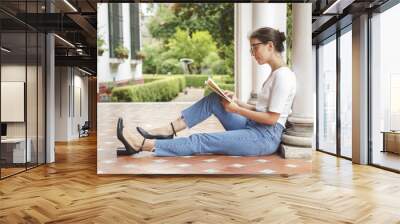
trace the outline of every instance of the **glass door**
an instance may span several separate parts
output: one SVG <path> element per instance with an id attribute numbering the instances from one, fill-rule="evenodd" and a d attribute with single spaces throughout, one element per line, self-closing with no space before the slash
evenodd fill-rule
<path id="1" fill-rule="evenodd" d="M 400 91 L 400 68 L 398 59 L 398 55 L 400 51 L 400 44 L 398 41 L 400 38 L 400 34 L 396 28 L 400 19 L 400 3 L 381 13 L 374 14 L 371 20 L 371 33 L 372 37 L 371 50 L 371 93 L 370 102 L 371 106 L 370 117 L 371 123 L 370 130 L 372 143 L 372 147 L 370 153 L 371 164 L 390 169 L 400 171 L 400 105 L 399 101 Z"/>
<path id="2" fill-rule="evenodd" d="M 352 35 L 351 26 L 348 26 L 342 33 L 340 37 L 340 140 L 340 155 L 348 158 L 352 158 Z"/>
<path id="3" fill-rule="evenodd" d="M 336 106 L 336 76 L 337 78 L 336 69 L 336 36 L 333 36 L 325 43 L 320 44 L 318 48 L 318 84 L 318 134 L 318 149 L 329 153 L 336 154 Z"/>

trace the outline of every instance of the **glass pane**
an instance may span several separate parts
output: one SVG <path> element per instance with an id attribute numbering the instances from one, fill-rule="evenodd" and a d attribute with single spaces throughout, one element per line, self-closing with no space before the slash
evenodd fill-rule
<path id="1" fill-rule="evenodd" d="M 122 24 L 122 5 L 119 3 L 110 3 L 112 4 L 108 4 L 109 20 L 110 21 L 109 26 L 109 31 L 110 29 L 109 36 L 109 42 L 110 46 L 109 49 L 110 57 L 115 57 L 115 53 L 114 52 L 115 48 L 119 46 L 119 45 L 123 45 Z"/>
<path id="2" fill-rule="evenodd" d="M 341 120 L 341 155 L 351 158 L 352 156 L 352 34 L 351 30 L 340 37 L 340 61 L 341 65 L 340 92 L 340 108 L 341 112 L 340 116 Z"/>
<path id="3" fill-rule="evenodd" d="M 318 99 L 319 122 L 318 133 L 319 137 L 318 141 L 319 145 L 319 149 L 327 152 L 336 153 L 336 41 L 334 40 L 322 45 L 318 48 L 319 78 L 318 76 L 319 81 L 318 85 L 319 91 Z"/>
<path id="4" fill-rule="evenodd" d="M 37 97 L 38 99 L 37 92 L 37 79 L 38 69 L 37 65 L 38 61 L 38 51 L 37 47 L 38 43 L 38 37 L 36 32 L 28 32 L 27 35 L 28 60 L 27 63 L 27 80 L 26 84 L 27 88 L 27 93 L 26 97 L 27 105 L 27 141 L 28 145 L 27 150 L 30 151 L 27 166 L 29 168 L 37 165 L 37 156 L 38 158 L 37 149 L 37 134 L 38 130 L 37 119 Z"/>
<path id="5" fill-rule="evenodd" d="M 39 59 L 38 66 L 38 163 L 41 164 L 45 163 L 45 56 L 46 58 L 45 49 L 45 34 L 39 34 L 38 39 L 39 37 L 38 46 L 38 61 Z"/>
<path id="6" fill-rule="evenodd" d="M 140 17 L 139 8 L 139 4 L 137 3 L 133 3 L 135 4 L 129 4 L 130 10 L 130 23 L 131 29 L 130 27 L 131 33 L 131 58 L 134 59 L 136 58 L 136 54 L 139 50 L 140 52 L 140 32 L 134 32 L 138 29 L 135 29 L 135 28 L 140 26 L 139 15 Z"/>
<path id="7" fill-rule="evenodd" d="M 380 14 L 375 15 L 372 19 L 372 72 L 372 79 L 371 83 L 372 87 L 372 131 L 372 163 L 393 169 L 400 170 L 400 105 L 398 97 L 400 94 L 400 69 L 398 59 L 398 54 L 400 51 L 400 43 L 398 42 L 400 35 L 397 29 L 393 29 L 400 20 L 400 3 L 392 8 Z"/>
<path id="8" fill-rule="evenodd" d="M 26 134 L 25 111 L 26 68 L 26 34 L 22 32 L 20 33 L 3 33 L 1 35 L 1 43 L 2 49 L 8 49 L 6 50 L 1 50 L 1 121 L 5 130 L 1 142 L 1 156 L 3 169 L 1 170 L 2 178 L 24 170 L 25 170 L 26 161 L 30 159 L 30 151 L 26 152 Z"/>

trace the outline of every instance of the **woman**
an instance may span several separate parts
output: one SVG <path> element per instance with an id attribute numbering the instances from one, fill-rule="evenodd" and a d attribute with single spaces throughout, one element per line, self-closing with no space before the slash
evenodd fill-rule
<path id="1" fill-rule="evenodd" d="M 124 128 L 122 119 L 118 119 L 117 132 L 119 140 L 125 145 L 126 151 L 120 150 L 117 154 L 132 154 L 143 150 L 154 152 L 156 156 L 183 156 L 206 153 L 245 156 L 269 155 L 276 152 L 279 146 L 287 118 L 290 113 L 296 90 L 296 75 L 285 65 L 282 55 L 284 48 L 285 35 L 277 30 L 267 27 L 256 29 L 250 36 L 251 53 L 259 65 L 269 64 L 272 70 L 270 75 L 263 85 L 255 106 L 239 101 L 231 91 L 225 91 L 228 96 L 233 99 L 232 103 L 222 99 L 216 93 L 212 93 L 181 112 L 181 116 L 166 126 L 154 129 L 148 132 L 139 127 L 136 128 L 141 135 L 134 135 Z M 190 128 L 214 114 L 227 131 L 215 133 L 204 133 L 194 134 L 188 137 L 172 139 L 177 132 L 186 128 Z"/>

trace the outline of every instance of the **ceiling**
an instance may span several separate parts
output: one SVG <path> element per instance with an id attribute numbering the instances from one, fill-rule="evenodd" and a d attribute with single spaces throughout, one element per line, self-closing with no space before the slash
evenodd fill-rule
<path id="1" fill-rule="evenodd" d="M 29 59 L 36 52 L 36 47 L 28 43 L 25 53 L 25 35 L 17 35 L 27 31 L 28 42 L 32 37 L 29 32 L 41 33 L 46 32 L 53 32 L 57 35 L 55 39 L 55 45 L 56 65 L 62 65 L 77 66 L 88 71 L 93 74 L 96 74 L 96 59 L 97 55 L 96 48 L 96 33 L 97 16 L 96 7 L 97 1 L 93 0 L 47 0 L 47 6 L 45 0 L 0 0 L 0 21 L 3 39 L 3 45 L 12 50 L 8 55 L 10 59 L 20 57 L 27 54 Z"/>

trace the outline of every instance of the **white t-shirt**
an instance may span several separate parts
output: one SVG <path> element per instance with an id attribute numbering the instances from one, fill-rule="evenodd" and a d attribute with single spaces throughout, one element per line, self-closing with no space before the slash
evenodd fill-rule
<path id="1" fill-rule="evenodd" d="M 296 77 L 294 73 L 287 67 L 280 67 L 270 74 L 270 75 L 264 83 L 261 91 L 257 94 L 258 98 L 256 104 L 256 111 L 265 112 L 270 112 L 281 113 L 278 121 L 281 125 L 285 127 L 286 121 L 291 112 L 292 103 L 296 93 Z"/>

